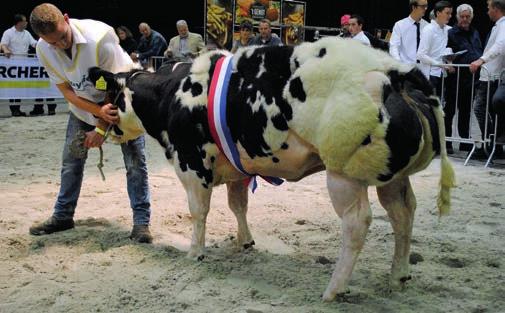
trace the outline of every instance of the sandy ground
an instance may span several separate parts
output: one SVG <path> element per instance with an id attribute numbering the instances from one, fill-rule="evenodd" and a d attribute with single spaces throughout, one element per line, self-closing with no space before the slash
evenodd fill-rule
<path id="1" fill-rule="evenodd" d="M 436 159 L 428 169 L 411 178 L 418 201 L 412 248 L 418 263 L 412 266 L 412 279 L 405 291 L 389 293 L 387 285 L 393 249 L 393 233 L 385 212 L 379 205 L 374 188 L 369 191 L 374 218 L 366 243 L 350 281 L 350 293 L 344 298 L 329 304 L 321 302 L 321 296 L 330 278 L 341 241 L 339 220 L 330 204 L 323 172 L 300 181 L 273 188 L 263 184 L 254 196 L 250 196 L 249 219 L 256 243 L 254 251 L 240 252 L 233 246 L 237 223 L 227 207 L 224 185 L 215 189 L 207 225 L 207 257 L 200 263 L 185 258 L 191 235 L 191 219 L 187 208 L 185 192 L 156 142 L 148 140 L 147 149 L 153 212 L 152 219 L 153 245 L 136 244 L 127 239 L 131 228 L 131 213 L 125 186 L 125 175 L 119 146 L 105 144 L 105 166 L 106 182 L 102 182 L 97 169 L 98 150 L 91 150 L 76 217 L 77 227 L 66 232 L 39 237 L 29 236 L 28 231 L 30 224 L 49 217 L 58 190 L 61 153 L 67 114 L 60 112 L 55 116 L 30 118 L 0 118 L 0 312 L 372 312 L 505 312 L 505 202 L 503 166 L 486 169 L 477 161 L 464 168 L 461 159 L 453 159 L 459 183 L 453 194 L 453 213 L 439 222 L 435 207 L 439 169 Z"/>

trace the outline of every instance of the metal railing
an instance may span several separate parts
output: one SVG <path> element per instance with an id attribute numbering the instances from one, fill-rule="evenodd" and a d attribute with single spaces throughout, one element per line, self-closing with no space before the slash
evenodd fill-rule
<path id="1" fill-rule="evenodd" d="M 485 152 L 489 154 L 485 164 L 485 168 L 489 166 L 496 150 L 496 145 L 505 143 L 497 143 L 495 139 L 497 136 L 498 129 L 497 127 L 498 117 L 495 113 L 494 122 L 490 117 L 490 105 L 492 97 L 491 90 L 491 80 L 487 81 L 484 127 L 484 131 L 480 130 L 477 136 L 473 128 L 475 124 L 472 117 L 475 117 L 475 95 L 476 85 L 478 81 L 474 72 L 471 79 L 470 105 L 470 116 L 468 128 L 469 137 L 462 137 L 458 131 L 458 136 L 453 135 L 446 137 L 446 141 L 469 144 L 473 144 L 472 148 L 465 159 L 464 165 L 467 165 L 470 160 L 477 149 L 477 144 L 480 144 Z M 454 128 L 454 125 L 458 125 L 458 121 L 460 114 L 459 110 L 460 96 L 461 74 L 461 70 L 469 70 L 469 64 L 438 64 L 433 66 L 441 67 L 444 72 L 447 67 L 453 67 L 456 71 L 456 85 L 454 105 L 455 114 L 450 128 Z M 442 75 L 442 85 L 440 98 L 445 112 L 446 102 L 446 75 Z M 480 75 L 490 76 L 487 72 L 486 68 L 482 66 Z M 490 124 L 494 125 L 494 129 L 490 129 Z M 486 83 L 482 81 L 479 83 Z M 505 73 L 505 69 L 502 73 Z"/>

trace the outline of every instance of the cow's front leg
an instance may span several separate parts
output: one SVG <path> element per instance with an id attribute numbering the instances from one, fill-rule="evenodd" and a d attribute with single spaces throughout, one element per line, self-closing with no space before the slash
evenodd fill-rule
<path id="1" fill-rule="evenodd" d="M 337 295 L 345 292 L 358 256 L 363 247 L 368 229 L 371 222 L 371 213 L 367 191 L 367 186 L 357 181 L 336 174 L 329 171 L 327 173 L 327 186 L 332 203 L 336 212 L 342 220 L 342 244 L 337 262 L 329 284 L 323 295 L 323 301 L 332 301 Z"/>
<path id="2" fill-rule="evenodd" d="M 251 248 L 255 243 L 250 232 L 247 221 L 247 217 L 248 193 L 247 184 L 244 183 L 244 181 L 237 181 L 233 182 L 227 182 L 228 199 L 228 203 L 230 208 L 234 214 L 237 220 L 238 228 L 237 241 L 239 247 L 243 247 L 245 249 Z"/>
<path id="3" fill-rule="evenodd" d="M 377 188 L 379 201 L 386 210 L 393 228 L 395 240 L 395 246 L 390 283 L 391 289 L 396 290 L 402 290 L 406 282 L 410 279 L 409 268 L 409 261 L 412 230 L 416 205 L 416 200 L 408 177 L 400 180 L 394 181 L 384 186 Z"/>

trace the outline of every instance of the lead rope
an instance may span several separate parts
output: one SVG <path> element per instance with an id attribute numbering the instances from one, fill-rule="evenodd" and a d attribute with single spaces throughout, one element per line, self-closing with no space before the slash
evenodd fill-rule
<path id="1" fill-rule="evenodd" d="M 100 173 L 102 180 L 105 181 L 106 179 L 103 170 L 104 165 L 103 160 L 103 151 L 102 144 L 99 148 L 99 161 L 97 165 L 97 167 Z M 108 137 L 113 125 L 111 123 L 107 128 L 104 135 L 103 143 L 105 143 Z M 117 109 L 116 102 L 121 94 L 123 93 L 124 89 L 124 87 L 116 96 L 113 103 L 112 103 Z"/>

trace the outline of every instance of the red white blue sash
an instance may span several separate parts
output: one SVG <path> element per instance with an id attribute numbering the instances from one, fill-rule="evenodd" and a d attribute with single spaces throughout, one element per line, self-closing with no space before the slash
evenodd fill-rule
<path id="1" fill-rule="evenodd" d="M 223 152 L 232 165 L 239 171 L 249 177 L 246 181 L 253 194 L 257 187 L 256 175 L 248 173 L 244 170 L 240 161 L 240 156 L 237 148 L 232 139 L 231 133 L 226 121 L 226 97 L 233 65 L 232 62 L 233 55 L 222 57 L 217 61 L 211 82 L 208 98 L 208 117 L 210 132 L 214 140 L 218 146 L 221 152 Z M 283 183 L 282 179 L 276 177 L 260 176 L 272 185 L 279 185 Z"/>

